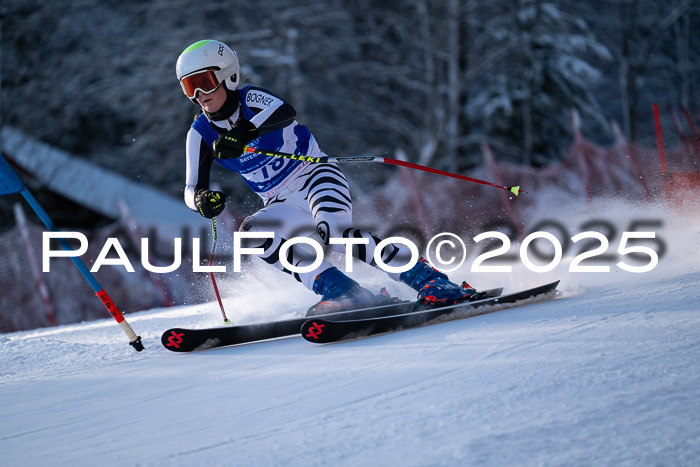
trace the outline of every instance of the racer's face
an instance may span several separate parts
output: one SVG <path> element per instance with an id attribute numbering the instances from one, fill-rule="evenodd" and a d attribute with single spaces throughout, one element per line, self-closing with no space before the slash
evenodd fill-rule
<path id="1" fill-rule="evenodd" d="M 202 108 L 202 109 L 211 114 L 220 110 L 226 101 L 227 95 L 224 85 L 219 85 L 217 89 L 210 93 L 206 94 L 202 92 L 198 92 L 197 95 L 196 100 Z"/>

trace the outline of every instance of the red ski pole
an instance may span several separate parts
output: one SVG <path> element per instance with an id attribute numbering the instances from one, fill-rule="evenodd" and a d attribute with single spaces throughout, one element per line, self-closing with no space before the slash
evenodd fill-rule
<path id="1" fill-rule="evenodd" d="M 263 150 L 246 146 L 245 151 L 249 153 L 254 153 L 269 156 L 297 160 L 314 163 L 341 163 L 364 162 L 376 162 L 400 166 L 449 177 L 493 187 L 509 191 L 515 195 L 526 192 L 520 189 L 520 186 L 504 186 L 466 176 L 453 173 L 401 160 L 377 156 L 354 156 L 334 157 L 330 156 L 316 157 L 303 156 L 294 154 L 273 151 Z"/>
<path id="2" fill-rule="evenodd" d="M 209 273 L 212 283 L 217 300 L 218 301 L 223 318 L 225 324 L 229 324 L 232 322 L 227 318 L 224 307 L 218 288 L 213 271 L 210 270 Z M 217 243 L 217 222 L 216 217 L 212 217 L 212 247 L 209 260 L 209 266 L 211 267 L 213 264 L 215 255 L 215 251 Z"/>
<path id="3" fill-rule="evenodd" d="M 42 221 L 49 231 L 59 232 L 51 219 L 6 160 L 0 154 L 0 195 L 20 193 Z M 144 347 L 140 337 L 136 334 L 112 300 L 83 262 L 78 257 L 72 256 L 70 258 L 108 311 L 117 322 L 129 339 L 129 344 L 138 351 L 142 351 Z M 64 250 L 72 251 L 73 249 L 65 238 L 58 238 L 59 243 Z"/>

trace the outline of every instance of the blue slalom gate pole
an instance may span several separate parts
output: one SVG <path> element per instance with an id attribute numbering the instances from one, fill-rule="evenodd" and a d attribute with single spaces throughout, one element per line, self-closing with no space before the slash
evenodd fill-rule
<path id="1" fill-rule="evenodd" d="M 0 153 L 0 196 L 18 193 L 21 194 L 50 232 L 59 232 L 51 219 L 17 174 Z M 72 255 L 70 258 L 86 280 L 102 303 L 117 322 L 129 339 L 129 344 L 139 351 L 144 349 L 141 339 L 133 330 L 112 300 L 81 259 Z M 65 238 L 58 238 L 59 243 L 65 251 L 74 251 Z"/>

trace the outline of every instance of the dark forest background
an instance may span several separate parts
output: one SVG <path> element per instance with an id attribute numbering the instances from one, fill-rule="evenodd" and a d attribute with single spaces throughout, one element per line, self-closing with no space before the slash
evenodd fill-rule
<path id="1" fill-rule="evenodd" d="M 298 120 L 310 127 L 326 154 L 403 154 L 411 161 L 453 171 L 466 171 L 481 164 L 480 143 L 487 140 L 499 160 L 541 167 L 564 157 L 572 138 L 568 109 L 579 109 L 587 137 L 602 144 L 612 141 L 611 121 L 617 122 L 631 141 L 653 145 L 652 103 L 687 107 L 695 116 L 700 108 L 700 0 L 559 0 L 454 0 L 432 1 L 309 0 L 286 1 L 92 0 L 3 0 L 0 12 L 2 19 L 0 124 L 15 126 L 28 134 L 129 177 L 180 196 L 184 182 L 184 137 L 197 108 L 184 97 L 175 76 L 175 62 L 182 49 L 205 37 L 222 40 L 237 51 L 247 83 L 265 87 L 290 101 L 298 110 Z M 382 183 L 389 172 L 367 171 L 367 186 Z M 234 177 L 218 177 L 219 184 L 230 191 L 242 192 Z"/>

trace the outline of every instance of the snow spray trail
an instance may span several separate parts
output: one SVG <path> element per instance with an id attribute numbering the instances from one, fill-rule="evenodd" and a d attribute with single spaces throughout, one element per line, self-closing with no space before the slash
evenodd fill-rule
<path id="1" fill-rule="evenodd" d="M 700 260 L 700 250 L 696 246 L 700 237 L 700 205 L 689 200 L 683 207 L 671 206 L 664 202 L 649 203 L 645 201 L 633 202 L 615 199 L 598 199 L 591 203 L 574 199 L 539 194 L 536 203 L 523 212 L 521 217 L 526 219 L 523 235 L 519 238 L 511 237 L 507 250 L 477 263 L 477 257 L 505 246 L 500 239 L 492 238 L 477 243 L 471 238 L 463 237 L 467 253 L 463 265 L 447 274 L 456 281 L 466 280 L 480 290 L 502 286 L 511 291 L 561 279 L 560 289 L 564 295 L 588 293 L 603 285 L 650 279 L 660 279 L 670 274 L 695 271 Z M 245 263 L 241 273 L 231 273 L 220 278 L 226 306 L 234 311 L 231 318 L 235 323 L 257 322 L 298 316 L 318 298 L 290 277 L 252 259 Z M 551 270 L 543 272 L 526 265 L 521 255 L 523 237 L 538 232 L 552 235 L 561 247 L 562 257 Z M 403 284 L 393 282 L 381 271 L 356 261 L 351 276 L 366 287 L 376 291 L 385 286 L 391 294 L 408 300 L 415 298 L 415 292 Z M 641 273 L 627 272 L 617 265 L 621 261 L 637 269 L 653 260 L 648 254 L 620 254 L 621 242 L 625 233 L 653 232 L 654 239 L 626 239 L 624 247 L 645 246 L 658 256 L 658 263 L 651 271 Z M 554 250 L 552 241 L 542 238 L 532 241 L 524 253 L 536 268 L 544 266 L 552 261 Z M 590 236 L 573 243 L 572 238 L 585 232 L 597 232 L 605 237 L 607 245 Z M 456 249 L 445 248 L 442 253 L 443 258 L 460 258 L 462 254 L 458 244 Z M 607 267 L 608 272 L 576 272 L 576 262 L 580 270 L 595 266 Z M 326 257 L 340 267 L 344 268 L 343 258 L 335 253 Z M 485 269 L 508 266 L 509 271 L 483 272 L 478 267 Z M 584 259 L 581 255 L 590 251 L 593 257 Z M 361 218 L 370 223 L 372 218 Z M 446 269 L 453 269 L 454 263 Z"/>

